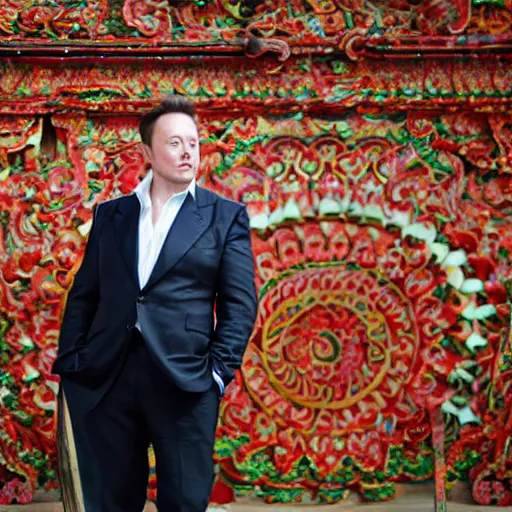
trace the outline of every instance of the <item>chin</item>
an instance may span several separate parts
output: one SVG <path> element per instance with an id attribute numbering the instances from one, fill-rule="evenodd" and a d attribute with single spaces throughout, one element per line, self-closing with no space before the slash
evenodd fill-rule
<path id="1" fill-rule="evenodd" d="M 182 175 L 178 177 L 181 183 L 189 183 L 196 177 L 196 173 L 195 172 L 191 172 Z"/>
<path id="2" fill-rule="evenodd" d="M 172 174 L 168 174 L 163 176 L 165 180 L 172 183 L 183 184 L 187 184 L 191 182 L 195 178 L 196 174 L 194 171 L 186 171 L 188 172 L 183 172 Z"/>

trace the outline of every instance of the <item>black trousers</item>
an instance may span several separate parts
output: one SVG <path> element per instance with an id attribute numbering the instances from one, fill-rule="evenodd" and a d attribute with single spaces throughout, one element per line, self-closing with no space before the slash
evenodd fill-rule
<path id="1" fill-rule="evenodd" d="M 220 393 L 214 380 L 210 390 L 202 393 L 185 392 L 173 385 L 152 359 L 139 333 L 135 331 L 126 363 L 117 380 L 97 407 L 88 414 L 83 422 L 73 425 L 78 461 L 86 512 L 142 512 L 145 504 L 148 479 L 148 447 L 151 442 L 155 451 L 157 483 L 157 505 L 159 512 L 203 512 L 207 509 L 213 481 L 213 451 Z"/>

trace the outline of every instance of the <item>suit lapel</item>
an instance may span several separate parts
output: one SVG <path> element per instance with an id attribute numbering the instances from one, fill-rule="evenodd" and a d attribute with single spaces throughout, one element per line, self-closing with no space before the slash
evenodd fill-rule
<path id="1" fill-rule="evenodd" d="M 198 186 L 196 188 L 196 198 L 195 200 L 189 192 L 168 233 L 165 241 L 147 285 L 144 288 L 144 292 L 153 286 L 180 261 L 194 244 L 202 235 L 211 223 L 213 208 L 212 196 L 204 189 Z"/>
<path id="2" fill-rule="evenodd" d="M 137 264 L 138 260 L 138 242 L 140 203 L 135 195 L 131 195 L 119 201 L 117 209 L 115 213 L 114 222 L 115 231 L 121 254 L 127 269 L 128 274 L 138 289 L 140 289 Z"/>

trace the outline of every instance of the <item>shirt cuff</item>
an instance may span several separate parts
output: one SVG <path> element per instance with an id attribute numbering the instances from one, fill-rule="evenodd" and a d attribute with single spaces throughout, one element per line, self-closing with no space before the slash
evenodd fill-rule
<path id="1" fill-rule="evenodd" d="M 224 394 L 225 386 L 223 380 L 214 370 L 212 371 L 213 377 L 220 390 L 220 396 L 222 397 Z"/>

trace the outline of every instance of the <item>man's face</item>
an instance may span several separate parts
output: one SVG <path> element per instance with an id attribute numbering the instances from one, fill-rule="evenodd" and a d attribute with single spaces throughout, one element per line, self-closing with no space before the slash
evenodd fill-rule
<path id="1" fill-rule="evenodd" d="M 196 124 L 190 116 L 182 113 L 169 113 L 159 117 L 155 124 L 150 148 L 146 147 L 154 172 L 166 180 L 174 184 L 185 185 L 191 182 L 196 176 L 200 161 L 199 138 Z"/>

